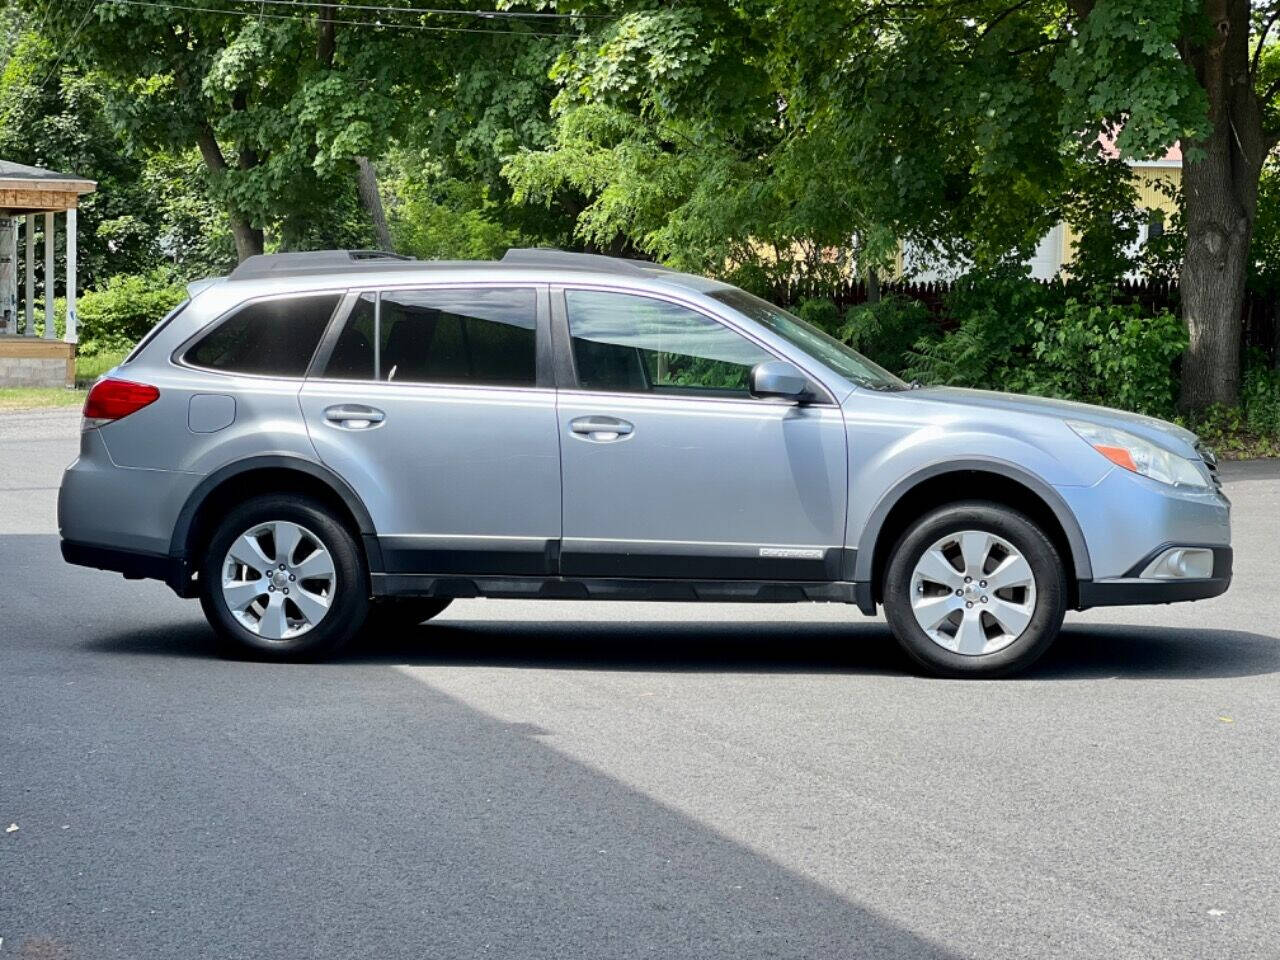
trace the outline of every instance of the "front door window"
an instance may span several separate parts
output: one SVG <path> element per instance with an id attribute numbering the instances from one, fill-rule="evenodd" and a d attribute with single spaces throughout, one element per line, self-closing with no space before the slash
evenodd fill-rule
<path id="1" fill-rule="evenodd" d="M 587 390 L 676 395 L 748 397 L 749 371 L 758 363 L 774 359 L 767 351 L 716 321 L 678 304 L 641 296 L 589 290 L 569 290 L 565 293 L 569 326 L 579 385 Z"/>

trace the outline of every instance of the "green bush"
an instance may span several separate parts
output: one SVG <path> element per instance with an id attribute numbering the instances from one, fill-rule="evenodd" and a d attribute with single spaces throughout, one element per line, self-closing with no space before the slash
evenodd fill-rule
<path id="1" fill-rule="evenodd" d="M 1250 356 L 1246 364 L 1242 384 L 1242 406 L 1246 423 L 1249 429 L 1256 433 L 1280 438 L 1280 370 L 1268 366 L 1264 356 L 1256 354 Z"/>
<path id="2" fill-rule="evenodd" d="M 938 325 L 925 305 L 909 298 L 897 295 L 889 295 L 874 303 L 865 303 L 849 308 L 837 336 L 852 347 L 894 373 L 902 373 L 911 365 L 913 349 L 917 343 L 937 338 Z"/>
<path id="3" fill-rule="evenodd" d="M 1032 281 L 1021 268 L 1009 268 L 986 273 L 974 273 L 959 279 L 953 287 L 946 305 L 947 313 L 956 323 L 956 328 L 938 340 L 919 340 L 909 354 L 909 361 L 904 376 L 925 383 L 1007 390 L 1025 389 L 1024 371 L 1035 336 L 1030 322 L 1060 297 L 1058 288 Z"/>
<path id="4" fill-rule="evenodd" d="M 1253 353 L 1247 359 L 1242 380 L 1241 406 L 1233 408 L 1216 407 L 1186 421 L 1185 425 L 1200 435 L 1222 458 L 1280 457 L 1280 371 L 1269 366 L 1264 355 Z"/>
<path id="5" fill-rule="evenodd" d="M 157 322 L 186 298 L 185 286 L 171 282 L 166 274 L 158 272 L 144 275 L 115 275 L 99 290 L 86 292 L 77 299 L 77 315 L 78 354 L 86 356 L 129 349 Z M 59 337 L 65 334 L 65 299 L 59 298 L 55 304 L 55 328 Z M 43 333 L 44 319 L 41 311 L 37 316 L 37 332 Z"/>
<path id="6" fill-rule="evenodd" d="M 1027 392 L 1073 399 L 1164 417 L 1173 416 L 1177 395 L 1175 363 L 1187 346 L 1187 333 L 1180 319 L 1166 311 L 1147 316 L 1139 305 L 1084 301 L 1069 297 L 1059 314 L 1046 310 L 1031 323 L 1036 336 L 1031 349 L 1032 362 L 1024 367 L 1023 388 Z"/>
<path id="7" fill-rule="evenodd" d="M 954 291 L 947 307 L 959 326 L 938 341 L 920 340 L 910 354 L 906 375 L 924 382 L 994 389 L 1071 399 L 1166 417 L 1173 415 L 1177 396 L 1176 361 L 1188 345 L 1185 329 L 1179 318 L 1165 311 L 1150 316 L 1138 305 L 1111 302 L 1107 287 L 1070 291 L 1061 284 L 1039 284 L 1022 275 L 1006 274 L 967 277 Z"/>
<path id="8" fill-rule="evenodd" d="M 835 303 L 827 299 L 816 298 L 802 301 L 795 310 L 796 315 L 826 332 L 834 335 L 839 325 L 839 310 Z"/>
<path id="9" fill-rule="evenodd" d="M 87 292 L 78 304 L 78 322 L 79 350 L 87 354 L 128 348 L 144 336 L 152 326 L 186 298 L 185 287 L 171 283 L 166 276 L 151 275 L 119 275 L 112 277 L 101 290 Z"/>

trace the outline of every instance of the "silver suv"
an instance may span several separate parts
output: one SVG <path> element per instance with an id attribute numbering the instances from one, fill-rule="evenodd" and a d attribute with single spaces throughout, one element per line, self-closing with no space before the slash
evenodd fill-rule
<path id="1" fill-rule="evenodd" d="M 1229 510 L 1212 457 L 1189 432 L 1162 421 L 1091 406 L 989 392 L 911 386 L 796 317 L 733 286 L 644 263 L 544 250 L 512 250 L 499 262 L 423 262 L 345 251 L 251 257 L 226 278 L 193 284 L 189 300 L 156 326 L 124 362 L 94 386 L 86 402 L 80 456 L 65 473 L 58 502 L 63 557 L 73 563 L 166 581 L 181 597 L 198 597 L 219 636 L 268 658 L 313 655 L 335 648 L 367 623 L 422 623 L 458 597 L 843 602 L 874 615 L 879 603 L 906 652 L 927 672 L 986 677 L 1025 668 L 1052 643 L 1067 609 L 1199 599 L 1224 593 L 1230 582 Z"/>

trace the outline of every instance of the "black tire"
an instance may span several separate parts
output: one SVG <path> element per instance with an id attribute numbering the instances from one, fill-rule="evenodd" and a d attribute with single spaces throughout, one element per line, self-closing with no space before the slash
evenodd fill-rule
<path id="1" fill-rule="evenodd" d="M 371 605 L 370 614 L 365 626 L 366 631 L 396 631 L 412 629 L 442 613 L 452 603 L 452 598 L 410 597 L 388 598 L 377 600 Z"/>
<path id="2" fill-rule="evenodd" d="M 883 599 L 886 615 L 893 633 L 911 659 L 930 675 L 959 678 L 987 678 L 1005 676 L 1024 670 L 1037 660 L 1054 641 L 1061 627 L 1069 595 L 1064 562 L 1049 538 L 1032 520 L 1016 510 L 988 501 L 967 501 L 941 507 L 925 515 L 905 531 L 892 550 L 885 573 Z M 912 580 L 917 563 L 929 548 L 948 534 L 971 530 L 996 534 L 1023 555 L 1034 578 L 1035 593 L 1033 613 L 1022 632 L 1008 645 L 991 653 L 963 654 L 948 650 L 930 638 L 918 622 L 912 608 Z"/>
<path id="3" fill-rule="evenodd" d="M 266 495 L 249 499 L 226 514 L 212 534 L 200 566 L 200 599 L 207 619 L 219 637 L 230 649 L 264 659 L 280 660 L 312 658 L 335 651 L 362 628 L 370 606 L 369 578 L 362 550 L 353 534 L 321 503 L 299 495 Z M 326 612 L 304 633 L 278 640 L 264 638 L 242 624 L 230 609 L 222 591 L 222 568 L 233 543 L 243 534 L 259 525 L 279 521 L 296 524 L 312 534 L 330 554 L 334 575 L 331 600 Z"/>

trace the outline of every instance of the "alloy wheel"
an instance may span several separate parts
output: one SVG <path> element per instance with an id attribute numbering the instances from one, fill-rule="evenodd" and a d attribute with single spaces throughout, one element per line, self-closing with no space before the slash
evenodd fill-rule
<path id="1" fill-rule="evenodd" d="M 992 654 L 1012 644 L 1027 628 L 1036 610 L 1036 584 L 1034 574 L 1023 554 L 1007 540 L 987 531 L 966 530 L 946 535 L 925 550 L 916 563 L 911 576 L 911 608 L 918 624 L 931 641 L 950 652 L 972 656 Z"/>
<path id="2" fill-rule="evenodd" d="M 329 550 L 317 535 L 301 525 L 286 521 L 274 521 L 255 525 L 233 541 L 222 564 L 222 595 L 228 609 L 240 624 L 263 639 L 276 642 L 291 640 L 311 630 L 325 617 L 333 603 L 336 584 L 335 564 Z"/>

